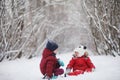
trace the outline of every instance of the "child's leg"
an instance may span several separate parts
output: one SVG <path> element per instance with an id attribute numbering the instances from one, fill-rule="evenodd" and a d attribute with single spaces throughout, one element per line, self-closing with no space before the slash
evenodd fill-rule
<path id="1" fill-rule="evenodd" d="M 73 72 L 71 72 L 67 75 L 74 76 L 76 76 L 80 74 L 83 74 L 85 72 L 81 70 L 77 70 Z"/>
<path id="2" fill-rule="evenodd" d="M 62 75 L 64 72 L 64 70 L 60 68 L 59 68 L 55 70 L 54 73 L 55 76 Z"/>

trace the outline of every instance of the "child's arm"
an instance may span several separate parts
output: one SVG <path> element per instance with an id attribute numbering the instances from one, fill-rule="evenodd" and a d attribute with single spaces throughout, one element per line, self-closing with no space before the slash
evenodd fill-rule
<path id="1" fill-rule="evenodd" d="M 72 69 L 75 62 L 75 59 L 72 58 L 67 66 L 67 68 L 68 68 Z"/>
<path id="2" fill-rule="evenodd" d="M 56 68 L 60 68 L 60 66 L 64 66 L 64 62 L 62 60 L 58 59 L 57 58 Z"/>
<path id="3" fill-rule="evenodd" d="M 66 71 L 64 75 L 65 78 L 71 71 L 71 69 L 72 69 L 75 62 L 75 59 L 72 58 L 67 66 Z"/>
<path id="4" fill-rule="evenodd" d="M 87 57 L 87 62 L 86 60 L 88 67 L 86 70 L 88 72 L 92 72 L 93 70 L 94 68 L 95 70 L 95 67 L 93 63 L 91 61 L 89 57 Z"/>
<path id="5" fill-rule="evenodd" d="M 94 64 L 92 62 L 88 56 L 87 63 L 90 68 L 95 68 Z"/>

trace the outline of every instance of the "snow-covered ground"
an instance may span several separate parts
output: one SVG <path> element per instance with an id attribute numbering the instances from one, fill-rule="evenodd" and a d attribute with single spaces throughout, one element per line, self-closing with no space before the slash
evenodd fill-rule
<path id="1" fill-rule="evenodd" d="M 41 80 L 42 76 L 42 73 L 41 75 L 39 68 L 39 64 L 41 57 L 37 57 L 29 60 L 25 59 L 19 59 L 12 61 L 4 61 L 0 63 L 0 80 Z M 90 73 L 86 73 L 82 75 L 76 76 L 62 77 L 63 75 L 56 80 L 120 80 L 120 57 L 118 56 L 119 57 L 105 56 L 90 56 L 90 57 L 92 61 L 95 65 L 96 66 L 96 70 L 94 72 Z M 64 61 L 65 65 L 66 66 L 62 68 L 66 69 L 65 68 L 72 56 L 72 53 L 66 53 L 64 54 L 58 54 L 57 57 Z"/>

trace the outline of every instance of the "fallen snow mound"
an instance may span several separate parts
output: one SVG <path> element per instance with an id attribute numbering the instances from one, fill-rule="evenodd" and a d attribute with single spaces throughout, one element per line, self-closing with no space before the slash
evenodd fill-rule
<path id="1" fill-rule="evenodd" d="M 19 59 L 12 61 L 4 61 L 0 63 L 0 80 L 41 80 L 43 76 L 40 72 L 39 68 L 39 64 L 41 57 L 37 57 L 29 60 L 25 59 Z M 94 72 L 90 73 L 84 73 L 83 75 L 75 76 L 62 77 L 63 75 L 57 78 L 59 79 L 56 80 L 120 80 L 120 57 L 118 56 L 119 57 L 105 56 L 90 56 L 90 57 L 92 61 L 95 65 L 96 66 L 96 70 Z M 64 68 L 64 70 L 72 56 L 72 53 L 67 53 L 63 54 L 58 54 L 57 57 L 64 61 L 65 65 L 63 68 Z"/>

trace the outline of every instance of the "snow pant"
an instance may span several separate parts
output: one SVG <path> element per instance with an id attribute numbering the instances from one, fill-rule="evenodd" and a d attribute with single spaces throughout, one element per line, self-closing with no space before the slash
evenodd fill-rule
<path id="1" fill-rule="evenodd" d="M 59 68 L 55 70 L 54 73 L 55 76 L 62 75 L 64 72 L 65 71 L 61 68 Z"/>
<path id="2" fill-rule="evenodd" d="M 76 76 L 84 73 L 84 71 L 80 70 L 76 70 L 76 71 L 68 73 L 68 75 L 72 76 Z"/>

